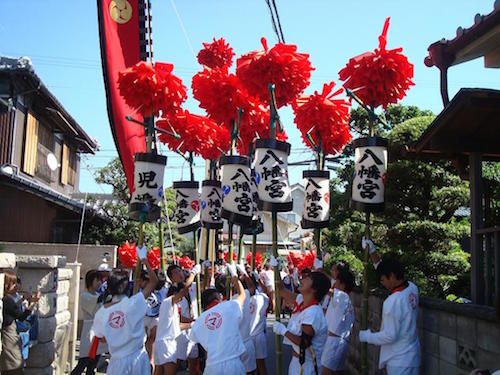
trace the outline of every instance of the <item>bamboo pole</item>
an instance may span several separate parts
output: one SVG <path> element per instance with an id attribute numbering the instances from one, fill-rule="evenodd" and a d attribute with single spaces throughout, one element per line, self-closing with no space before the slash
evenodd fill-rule
<path id="1" fill-rule="evenodd" d="M 363 265 L 363 284 L 362 305 L 362 309 L 361 330 L 366 330 L 368 327 L 368 295 L 369 291 L 368 282 L 368 273 L 369 251 L 369 247 L 368 244 L 364 250 Z M 367 343 L 363 342 L 361 345 L 361 373 L 364 375 L 368 375 L 367 354 Z M 370 212 L 365 212 L 365 238 L 368 240 L 371 236 L 371 216 Z M 374 116 L 370 114 L 369 110 L 369 125 L 368 134 L 370 137 L 373 136 L 373 120 Z M 372 114 L 374 114 L 374 109 L 370 108 Z"/>
<path id="2" fill-rule="evenodd" d="M 232 265 L 233 255 L 234 242 L 233 239 L 233 223 L 230 221 L 228 221 L 228 248 L 229 246 L 228 253 L 228 259 L 227 263 Z M 231 281 L 229 277 L 228 281 L 227 290 L 227 294 L 228 300 L 231 300 L 232 296 L 232 292 Z"/>
<path id="3" fill-rule="evenodd" d="M 159 235 L 160 263 L 160 267 L 163 272 L 166 268 L 165 259 L 164 237 L 163 218 L 163 214 L 161 214 L 160 219 L 158 225 Z"/>
<path id="4" fill-rule="evenodd" d="M 255 270 L 256 250 L 256 243 L 257 235 L 255 230 L 254 229 L 252 236 L 252 253 L 251 266 L 252 270 Z"/>
<path id="5" fill-rule="evenodd" d="M 201 314 L 201 298 L 200 279 L 200 275 L 198 274 L 197 273 L 196 277 L 197 307 L 198 312 L 198 316 L 202 315 Z M 195 264 L 199 264 L 200 262 L 198 243 L 198 238 L 197 231 L 193 231 L 194 250 L 195 254 Z"/>
<path id="6" fill-rule="evenodd" d="M 271 138 L 276 139 L 276 126 L 280 127 L 274 91 L 275 85 L 270 82 L 269 87 L 271 100 L 270 101 L 270 122 Z M 275 299 L 274 303 L 275 311 L 275 318 L 278 323 L 280 320 L 280 300 L 278 291 L 279 291 L 280 278 L 279 267 L 275 265 L 274 270 L 274 281 Z M 277 260 L 278 256 L 278 245 L 277 222 L 277 212 L 272 210 L 272 247 L 273 255 Z M 280 335 L 275 335 L 276 347 L 276 368 L 277 374 L 281 375 L 282 342 Z"/>

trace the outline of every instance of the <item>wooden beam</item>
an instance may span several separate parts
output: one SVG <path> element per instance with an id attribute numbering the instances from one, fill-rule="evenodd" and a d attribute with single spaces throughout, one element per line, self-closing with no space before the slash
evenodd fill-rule
<path id="1" fill-rule="evenodd" d="M 495 277 L 495 289 L 496 303 L 498 304 L 500 300 L 500 238 L 499 231 L 495 231 L 493 236 L 494 242 L 494 257 L 495 263 L 494 267 Z M 497 304 L 497 309 L 499 309 L 500 308 Z"/>
<path id="2" fill-rule="evenodd" d="M 482 179 L 482 156 L 478 153 L 474 153 L 469 156 L 470 170 L 469 174 L 470 192 L 470 201 L 471 241 L 471 298 L 473 303 L 478 304 L 484 304 L 484 270 L 483 241 L 483 236 L 476 231 L 483 227 L 483 213 L 482 200 L 483 196 Z"/>

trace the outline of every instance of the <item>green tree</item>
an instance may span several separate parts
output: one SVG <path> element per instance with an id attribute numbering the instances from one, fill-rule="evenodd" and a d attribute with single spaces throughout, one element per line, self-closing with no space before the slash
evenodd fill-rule
<path id="1" fill-rule="evenodd" d="M 469 235 L 469 219 L 455 215 L 457 209 L 468 205 L 469 197 L 468 183 L 461 181 L 451 163 L 437 160 L 407 160 L 401 150 L 416 140 L 433 120 L 428 111 L 422 111 L 415 107 L 392 106 L 388 108 L 385 119 L 390 119 L 392 130 L 387 132 L 380 128 L 378 133 L 388 137 L 390 145 L 386 187 L 386 209 L 383 215 L 374 215 L 372 230 L 372 237 L 380 253 L 393 252 L 398 253 L 407 269 L 407 277 L 418 284 L 423 294 L 445 298 L 447 294 L 468 295 L 469 254 L 460 247 L 460 242 Z M 353 172 L 353 162 L 350 158 L 337 171 L 337 177 L 331 190 L 332 214 L 330 225 L 325 237 L 333 259 L 340 259 L 350 262 L 359 279 L 362 269 L 362 251 L 360 243 L 364 230 L 364 215 L 349 209 L 350 188 Z M 355 121 L 361 121 L 360 131 L 364 126 L 363 122 L 369 118 L 357 109 L 353 111 Z M 370 285 L 376 285 L 373 271 L 370 276 Z"/>
<path id="2" fill-rule="evenodd" d="M 115 199 L 113 201 L 105 202 L 102 206 L 102 212 L 109 220 L 109 224 L 105 225 L 89 225 L 85 226 L 82 236 L 82 242 L 90 244 L 109 244 L 120 245 L 127 241 L 132 242 L 136 242 L 139 230 L 139 222 L 129 219 L 128 212 L 128 203 L 129 199 L 128 186 L 121 162 L 119 158 L 115 158 L 102 168 L 95 173 L 96 182 L 112 186 L 112 194 Z M 174 245 L 176 249 L 182 252 L 192 251 L 193 246 L 192 241 L 188 241 L 175 230 L 176 224 L 174 216 L 176 207 L 175 202 L 175 193 L 172 187 L 164 190 L 166 205 L 163 209 L 164 211 L 164 217 L 168 213 L 170 220 Z M 157 223 L 147 223 L 145 231 L 145 243 L 147 247 L 159 246 L 159 231 Z M 97 203 L 97 199 L 89 194 L 88 201 L 92 204 Z M 168 232 L 164 236 L 168 241 Z M 169 231 L 165 224 L 165 231 Z"/>

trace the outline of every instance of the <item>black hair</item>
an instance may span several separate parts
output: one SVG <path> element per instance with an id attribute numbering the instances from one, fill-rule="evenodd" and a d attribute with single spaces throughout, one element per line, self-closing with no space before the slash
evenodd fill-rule
<path id="1" fill-rule="evenodd" d="M 312 272 L 310 268 L 303 268 L 300 273 L 301 274 L 311 274 L 311 272 Z"/>
<path id="2" fill-rule="evenodd" d="M 213 288 L 209 288 L 202 292 L 201 297 L 201 301 L 203 309 L 204 310 L 212 303 L 217 300 L 220 300 L 220 294 L 218 290 Z"/>
<path id="3" fill-rule="evenodd" d="M 138 277 L 142 280 L 149 280 L 149 276 L 146 270 L 142 270 L 140 276 Z"/>
<path id="4" fill-rule="evenodd" d="M 328 292 L 331 284 L 329 279 L 324 273 L 320 272 L 311 272 L 309 277 L 310 277 L 312 281 L 312 285 L 311 287 L 314 291 L 314 297 L 317 301 L 321 301 Z"/>
<path id="5" fill-rule="evenodd" d="M 107 288 L 111 295 L 115 296 L 120 295 L 126 294 L 128 290 L 129 284 L 129 275 L 126 270 L 118 269 L 113 269 L 111 273 L 107 282 Z"/>
<path id="6" fill-rule="evenodd" d="M 393 273 L 395 277 L 399 280 L 403 280 L 405 271 L 403 266 L 395 254 L 387 254 L 383 256 L 381 261 L 377 267 L 377 271 L 376 269 L 378 279 L 380 280 L 381 276 L 385 276 L 389 278 L 391 273 Z"/>
<path id="7" fill-rule="evenodd" d="M 156 286 L 155 290 L 159 290 L 163 288 L 165 286 L 166 282 L 166 277 L 165 272 L 159 269 L 156 269 L 155 271 L 156 277 L 157 275 L 158 282 Z"/>
<path id="8" fill-rule="evenodd" d="M 177 269 L 182 270 L 182 269 L 179 265 L 173 264 L 171 264 L 167 269 L 166 273 L 169 278 L 172 279 L 172 275 L 174 270 Z"/>
<path id="9" fill-rule="evenodd" d="M 350 268 L 349 264 L 342 261 L 335 261 L 333 265 L 335 266 L 338 272 L 339 272 L 344 269 L 349 270 L 350 270 Z"/>
<path id="10" fill-rule="evenodd" d="M 215 288 L 220 294 L 225 295 L 226 295 L 227 287 L 228 283 L 228 279 L 227 275 L 222 275 L 221 273 L 215 280 Z"/>
<path id="11" fill-rule="evenodd" d="M 347 268 L 342 268 L 344 269 L 339 270 L 337 280 L 344 284 L 345 288 L 345 292 L 349 294 L 354 288 L 355 286 L 355 277 L 353 273 Z"/>
<path id="12" fill-rule="evenodd" d="M 94 281 L 96 279 L 100 279 L 100 272 L 94 269 L 87 271 L 86 275 L 85 276 L 85 285 L 87 289 L 89 289 Z"/>
<path id="13" fill-rule="evenodd" d="M 174 284 L 170 286 L 167 293 L 167 297 L 169 297 L 179 292 L 184 288 L 184 284 L 180 283 L 178 284 Z"/>

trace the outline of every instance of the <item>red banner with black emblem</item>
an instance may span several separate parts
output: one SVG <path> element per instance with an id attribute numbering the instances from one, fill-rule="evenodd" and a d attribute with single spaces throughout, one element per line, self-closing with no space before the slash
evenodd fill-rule
<path id="1" fill-rule="evenodd" d="M 145 152 L 145 132 L 142 126 L 126 120 L 127 114 L 142 120 L 139 115 L 135 115 L 133 109 L 126 105 L 117 88 L 118 73 L 123 70 L 137 63 L 141 58 L 141 41 L 144 37 L 144 32 L 141 28 L 140 15 L 144 13 L 144 2 L 140 0 L 97 0 L 100 42 L 103 74 L 107 100 L 108 115 L 115 144 L 123 166 L 130 192 L 134 190 L 134 154 L 138 152 Z"/>

